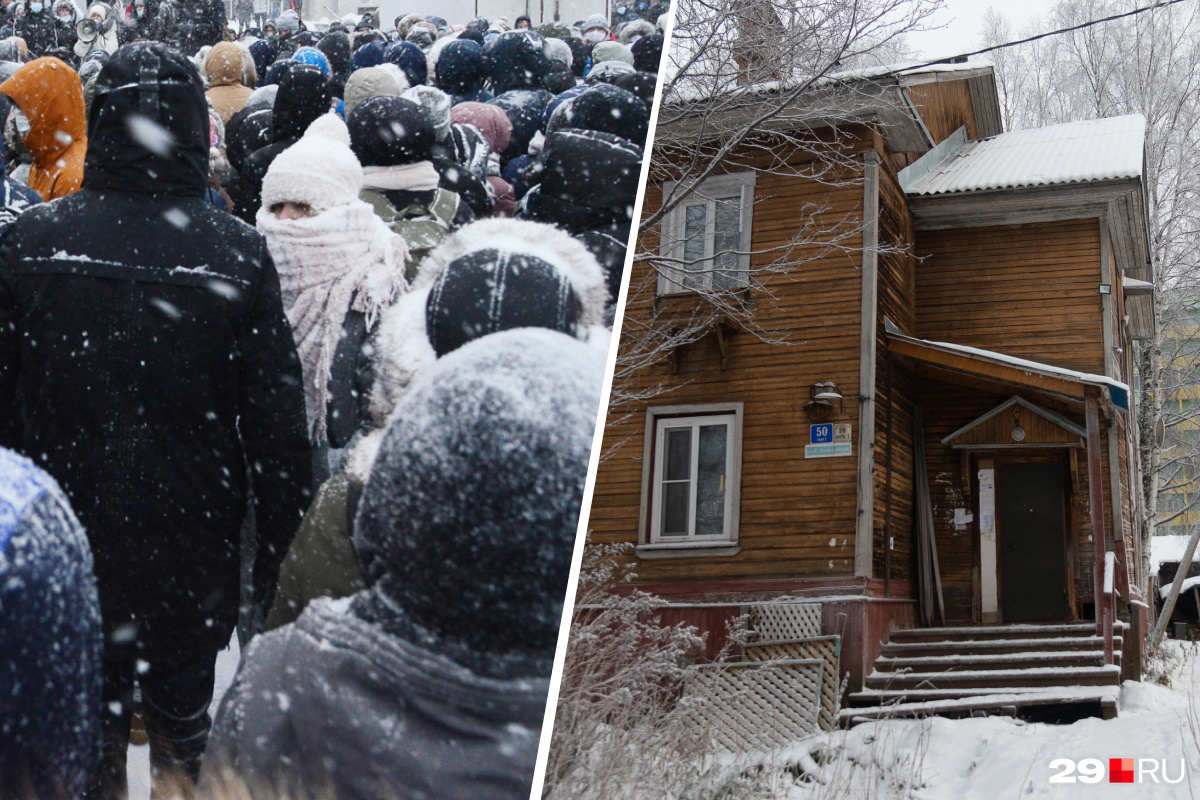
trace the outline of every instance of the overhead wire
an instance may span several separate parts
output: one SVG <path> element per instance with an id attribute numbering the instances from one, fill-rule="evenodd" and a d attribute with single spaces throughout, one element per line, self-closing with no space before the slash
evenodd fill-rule
<path id="1" fill-rule="evenodd" d="M 1162 0 L 1157 3 L 1110 16 L 1089 21 L 1072 26 L 1031 36 L 1023 39 L 999 44 L 969 52 L 940 58 L 923 63 L 905 67 L 905 70 L 915 69 L 947 63 L 951 63 L 1003 49 L 1022 45 L 1053 36 L 1076 31 L 1175 5 L 1189 0 Z"/>

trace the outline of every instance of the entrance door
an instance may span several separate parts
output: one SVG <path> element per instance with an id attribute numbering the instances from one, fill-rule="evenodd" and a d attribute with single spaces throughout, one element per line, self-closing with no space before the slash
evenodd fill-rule
<path id="1" fill-rule="evenodd" d="M 1019 622 L 1068 619 L 1070 615 L 1067 601 L 1064 547 L 1064 488 L 1061 462 L 1019 462 L 999 464 L 999 515 L 1001 548 L 1001 579 L 1004 622 Z"/>

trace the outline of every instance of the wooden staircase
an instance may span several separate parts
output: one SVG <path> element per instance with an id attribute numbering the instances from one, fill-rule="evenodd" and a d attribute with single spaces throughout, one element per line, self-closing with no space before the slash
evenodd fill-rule
<path id="1" fill-rule="evenodd" d="M 1105 664 L 1103 636 L 1097 636 L 1095 623 L 1073 623 L 931 628 L 893 631 L 862 690 L 849 696 L 849 706 L 838 714 L 843 726 L 874 719 L 896 717 L 1008 715 L 1039 721 L 1068 721 L 1087 716 L 1115 717 L 1121 677 L 1120 658 L 1126 627 L 1119 622 L 1114 631 L 1114 664 Z"/>

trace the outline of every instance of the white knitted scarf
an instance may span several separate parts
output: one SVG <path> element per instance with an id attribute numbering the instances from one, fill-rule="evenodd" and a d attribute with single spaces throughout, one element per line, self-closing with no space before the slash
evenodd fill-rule
<path id="1" fill-rule="evenodd" d="M 308 427 L 313 442 L 325 441 L 328 386 L 332 363 L 347 312 L 351 309 L 364 313 L 369 329 L 382 311 L 395 302 L 408 288 L 403 274 L 409 250 L 403 238 L 392 231 L 363 200 L 355 200 L 349 204 L 333 207 L 315 216 L 296 220 L 279 220 L 267 208 L 260 209 L 256 218 L 257 229 L 264 234 L 278 272 L 286 314 L 292 327 L 303 371 Z"/>

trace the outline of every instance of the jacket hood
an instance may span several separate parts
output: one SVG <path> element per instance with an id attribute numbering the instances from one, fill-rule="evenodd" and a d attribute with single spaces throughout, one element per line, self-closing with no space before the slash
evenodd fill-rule
<path id="1" fill-rule="evenodd" d="M 232 85 L 242 85 L 244 68 L 242 50 L 236 44 L 229 42 L 219 42 L 212 48 L 207 57 L 204 64 L 209 83 L 213 87 Z"/>
<path id="2" fill-rule="evenodd" d="M 406 41 L 390 43 L 385 49 L 383 55 L 384 61 L 395 65 L 403 71 L 410 87 L 426 84 L 428 65 L 424 52 L 415 44 Z"/>
<path id="3" fill-rule="evenodd" d="M 530 142 L 541 126 L 541 120 L 545 107 L 552 98 L 549 92 L 541 89 L 517 89 L 500 94 L 489 103 L 500 107 L 506 114 L 512 123 L 513 129 L 509 147 L 501 153 L 501 158 L 506 161 L 516 158 L 526 153 Z"/>
<path id="4" fill-rule="evenodd" d="M 353 608 L 374 609 L 373 620 L 387 628 L 398 616 L 431 633 L 455 661 L 485 675 L 500 663 L 512 674 L 547 677 L 552 666 L 604 372 L 604 356 L 598 349 L 551 330 L 517 329 L 484 336 L 443 357 L 422 373 L 398 404 L 377 455 L 355 519 L 354 543 L 368 588 L 355 599 Z"/>
<path id="5" fill-rule="evenodd" d="M 207 187 L 210 125 L 203 85 L 196 66 L 182 54 L 160 43 L 144 42 L 124 46 L 108 60 L 98 76 L 89 122 L 94 146 L 87 150 L 83 188 L 130 193 L 164 193 L 173 195 L 203 197 Z"/>
<path id="6" fill-rule="evenodd" d="M 343 32 L 335 31 L 324 36 L 316 46 L 326 57 L 334 74 L 343 77 L 349 72 L 349 66 L 352 53 L 350 39 L 348 35 Z"/>
<path id="7" fill-rule="evenodd" d="M 77 73 L 58 58 L 44 57 L 28 63 L 0 86 L 0 91 L 12 99 L 26 116 L 30 124 L 30 133 L 22 140 L 30 153 L 39 164 L 53 164 L 76 142 L 86 142 L 87 130 L 82 85 Z"/>
<path id="8" fill-rule="evenodd" d="M 496 94 L 518 89 L 540 88 L 542 78 L 551 71 L 551 64 L 544 51 L 544 43 L 540 35 L 531 30 L 503 32 L 484 47 L 488 70 Z"/>
<path id="9" fill-rule="evenodd" d="M 509 146 L 513 128 L 512 122 L 500 107 L 495 105 L 468 101 L 457 104 L 451 110 L 452 122 L 472 125 L 479 131 L 486 141 L 491 151 L 498 154 L 504 152 Z"/>
<path id="10" fill-rule="evenodd" d="M 273 141 L 277 142 L 298 140 L 312 122 L 330 110 L 332 95 L 328 80 L 318 67 L 291 61 L 292 65 L 279 81 L 279 87 L 273 107 Z"/>
<path id="11" fill-rule="evenodd" d="M 478 43 L 468 40 L 449 40 L 438 55 L 435 64 L 435 78 L 439 87 L 453 95 L 462 95 L 480 88 L 486 76 L 486 63 L 482 47 Z"/>
<path id="12" fill-rule="evenodd" d="M 610 133 L 570 129 L 554 133 L 547 138 L 543 154 L 544 162 L 540 184 L 525 196 L 523 216 L 558 225 L 575 234 L 611 223 L 629 224 L 633 217 L 633 204 L 640 175 L 642 155 L 640 147 L 623 138 Z"/>

